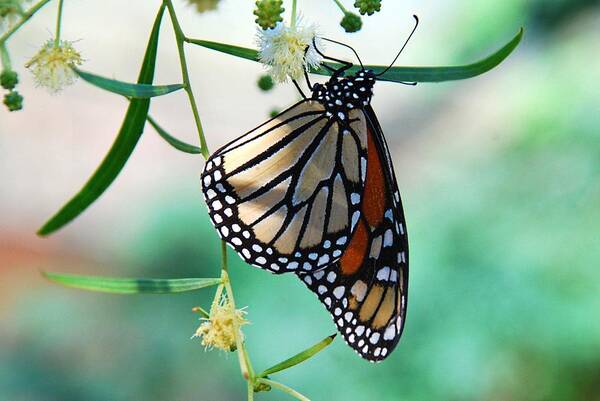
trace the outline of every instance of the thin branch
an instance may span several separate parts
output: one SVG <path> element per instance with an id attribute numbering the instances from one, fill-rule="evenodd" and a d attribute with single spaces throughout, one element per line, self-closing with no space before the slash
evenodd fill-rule
<path id="1" fill-rule="evenodd" d="M 281 391 L 299 400 L 304 401 L 309 401 L 311 400 L 293 389 L 281 383 L 271 380 L 263 378 L 257 378 L 256 381 L 270 386 L 276 388 Z"/>
<path id="2" fill-rule="evenodd" d="M 59 0 L 58 4 L 58 8 L 56 24 L 56 30 L 54 44 L 55 47 L 58 47 L 60 43 L 61 27 L 62 20 L 63 2 L 65 0 Z"/>
<path id="3" fill-rule="evenodd" d="M 198 133 L 200 142 L 200 148 L 205 159 L 208 159 L 209 153 L 204 134 L 199 114 L 194 95 L 190 81 L 184 47 L 185 37 L 178 20 L 171 0 L 163 0 L 163 4 L 165 4 L 169 12 L 174 31 L 178 50 L 184 88 L 188 96 Z"/>

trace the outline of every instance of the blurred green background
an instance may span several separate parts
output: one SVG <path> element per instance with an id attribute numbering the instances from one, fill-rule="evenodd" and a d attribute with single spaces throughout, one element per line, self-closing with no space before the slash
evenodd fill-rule
<path id="1" fill-rule="evenodd" d="M 382 13 L 365 19 L 362 32 L 346 36 L 337 25 L 340 15 L 334 5 L 318 0 L 298 0 L 306 20 L 319 23 L 323 34 L 355 46 L 366 63 L 387 63 L 409 30 L 413 12 L 422 17 L 419 31 L 398 63 L 408 65 L 438 65 L 470 62 L 498 48 L 524 26 L 524 43 L 497 70 L 468 81 L 408 87 L 379 83 L 374 102 L 391 149 L 404 202 L 411 248 L 410 298 L 406 328 L 398 348 L 385 362 L 374 365 L 361 360 L 338 338 L 330 348 L 304 364 L 273 377 L 315 400 L 438 400 L 485 401 L 600 400 L 600 5 L 592 0 L 522 1 L 383 1 Z M 54 97 L 33 88 L 31 77 L 21 70 L 26 105 L 23 113 L 0 112 L 0 401 L 55 400 L 185 400 L 224 401 L 245 399 L 245 385 L 239 374 L 236 355 L 205 351 L 197 339 L 189 339 L 199 323 L 190 308 L 210 305 L 213 289 L 175 296 L 114 296 L 70 290 L 49 284 L 39 277 L 39 270 L 126 276 L 166 277 L 217 276 L 220 249 L 202 203 L 198 178 L 202 167 L 201 158 L 174 152 L 148 129 L 129 163 L 107 194 L 70 226 L 46 240 L 35 237 L 35 229 L 83 184 L 114 138 L 126 106 L 120 99 L 81 83 Z M 251 324 L 244 329 L 250 354 L 257 369 L 268 367 L 336 331 L 327 313 L 294 276 L 276 276 L 245 266 L 233 253 L 231 273 L 239 305 L 246 305 Z M 213 149 L 261 122 L 272 107 L 284 107 L 296 99 L 293 88 L 280 86 L 266 95 L 255 88 L 261 66 L 198 48 L 189 48 L 192 73 L 209 142 Z M 65 3 L 65 38 L 76 39 L 91 71 L 129 81 L 135 77 L 157 3 L 79 0 Z M 200 15 L 183 1 L 176 4 L 189 36 L 250 46 L 253 42 L 252 2 L 221 0 L 218 10 Z M 191 142 L 196 141 L 186 99 L 180 94 L 153 102 L 152 113 L 172 133 Z M 10 46 L 18 65 L 27 60 L 52 29 L 54 8 L 49 5 Z M 164 24 L 157 82 L 177 82 L 178 66 L 169 25 Z M 257 400 L 288 400 L 284 393 L 258 393 Z M 346 56 L 343 50 L 329 47 L 329 53 Z"/>

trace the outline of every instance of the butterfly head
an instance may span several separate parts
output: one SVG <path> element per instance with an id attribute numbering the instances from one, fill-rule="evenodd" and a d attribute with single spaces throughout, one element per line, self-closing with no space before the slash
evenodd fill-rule
<path id="1" fill-rule="evenodd" d="M 353 109 L 359 109 L 369 105 L 373 94 L 373 88 L 375 81 L 375 74 L 370 70 L 361 69 L 355 74 L 347 76 L 333 76 L 329 81 L 324 84 L 315 84 L 313 87 L 312 99 L 318 101 L 324 105 L 328 115 L 334 116 L 343 121 L 348 119 L 348 113 Z"/>

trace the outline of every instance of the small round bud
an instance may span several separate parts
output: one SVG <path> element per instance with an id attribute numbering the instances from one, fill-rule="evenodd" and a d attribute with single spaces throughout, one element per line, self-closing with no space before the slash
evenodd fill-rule
<path id="1" fill-rule="evenodd" d="M 18 82 L 19 82 L 18 75 L 15 71 L 9 70 L 4 70 L 0 75 L 0 86 L 1 86 L 5 89 L 10 90 L 14 89 Z"/>
<path id="2" fill-rule="evenodd" d="M 195 7 L 197 12 L 200 13 L 204 13 L 204 12 L 216 10 L 219 2 L 221 0 L 187 0 L 188 4 L 191 6 Z"/>
<path id="3" fill-rule="evenodd" d="M 286 10 L 282 7 L 283 1 L 281 0 L 259 0 L 255 2 L 256 8 L 253 13 L 257 17 L 255 21 L 263 30 L 274 28 L 277 23 L 283 20 L 282 13 Z"/>
<path id="4" fill-rule="evenodd" d="M 363 15 L 368 14 L 366 15 L 371 15 L 376 12 L 380 11 L 381 7 L 381 0 L 355 0 L 354 7 L 358 9 L 360 14 Z"/>
<path id="5" fill-rule="evenodd" d="M 347 33 L 351 33 L 356 32 L 360 30 L 362 26 L 362 21 L 359 15 L 350 12 L 346 12 L 340 24 L 344 29 Z"/>
<path id="6" fill-rule="evenodd" d="M 9 93 L 4 96 L 4 100 L 3 102 L 7 107 L 10 111 L 17 111 L 22 109 L 23 105 L 23 97 L 16 91 L 10 91 Z"/>
<path id="7" fill-rule="evenodd" d="M 280 114 L 282 112 L 279 109 L 275 108 L 271 110 L 269 114 L 270 117 L 273 118 Z"/>
<path id="8" fill-rule="evenodd" d="M 257 84 L 260 89 L 264 91 L 268 91 L 272 89 L 274 87 L 274 83 L 273 79 L 270 75 L 267 74 L 263 75 L 258 79 Z"/>

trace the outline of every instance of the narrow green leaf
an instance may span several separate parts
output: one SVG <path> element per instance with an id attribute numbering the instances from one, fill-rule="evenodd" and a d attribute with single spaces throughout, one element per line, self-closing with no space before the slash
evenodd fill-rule
<path id="1" fill-rule="evenodd" d="M 112 183 L 124 166 L 134 149 L 142 133 L 150 103 L 150 99 L 131 99 L 125 117 L 117 137 L 108 153 L 100 165 L 82 189 L 48 221 L 44 225 L 38 232 L 39 235 L 45 236 L 57 230 L 75 218 L 94 202 Z M 160 8 L 155 20 L 137 82 L 141 84 L 152 84 L 154 73 L 160 25 L 165 7 L 163 3 Z"/>
<path id="2" fill-rule="evenodd" d="M 165 131 L 152 117 L 148 115 L 147 120 L 162 138 L 172 146 L 177 149 L 183 152 L 193 154 L 201 154 L 202 150 L 198 147 L 187 143 L 180 140 L 172 136 Z"/>
<path id="3" fill-rule="evenodd" d="M 136 84 L 110 79 L 87 72 L 74 68 L 74 71 L 84 80 L 102 89 L 131 98 L 144 99 L 168 94 L 183 88 L 183 84 L 174 84 L 158 86 L 147 84 Z"/>
<path id="4" fill-rule="evenodd" d="M 121 294 L 136 294 L 140 293 L 153 294 L 163 294 L 184 292 L 196 290 L 207 287 L 221 284 L 222 280 L 219 278 L 200 278 L 166 279 L 128 278 L 116 278 L 63 274 L 43 272 L 42 274 L 51 281 L 65 286 L 85 290 Z"/>
<path id="5" fill-rule="evenodd" d="M 305 361 L 313 356 L 328 346 L 333 341 L 336 336 L 336 333 L 325 338 L 311 347 L 295 355 L 290 358 L 267 369 L 261 373 L 256 376 L 259 378 L 263 378 L 271 374 L 287 369 Z"/>
<path id="6" fill-rule="evenodd" d="M 459 66 L 425 67 L 392 67 L 381 77 L 377 78 L 378 80 L 394 82 L 439 82 L 471 78 L 484 73 L 494 68 L 510 55 L 520 42 L 523 35 L 523 28 L 514 36 L 514 38 L 501 48 L 489 56 L 475 63 Z M 238 57 L 254 61 L 258 61 L 258 51 L 256 50 L 209 41 L 194 39 L 186 39 L 191 43 L 225 53 Z M 365 69 L 370 69 L 377 73 L 382 71 L 388 66 L 372 65 L 365 65 Z M 324 68 L 310 70 L 313 73 L 330 76 L 331 72 Z M 337 63 L 325 63 L 334 68 L 338 68 L 342 66 Z M 349 73 L 357 71 L 360 67 L 354 66 L 349 71 Z"/>

